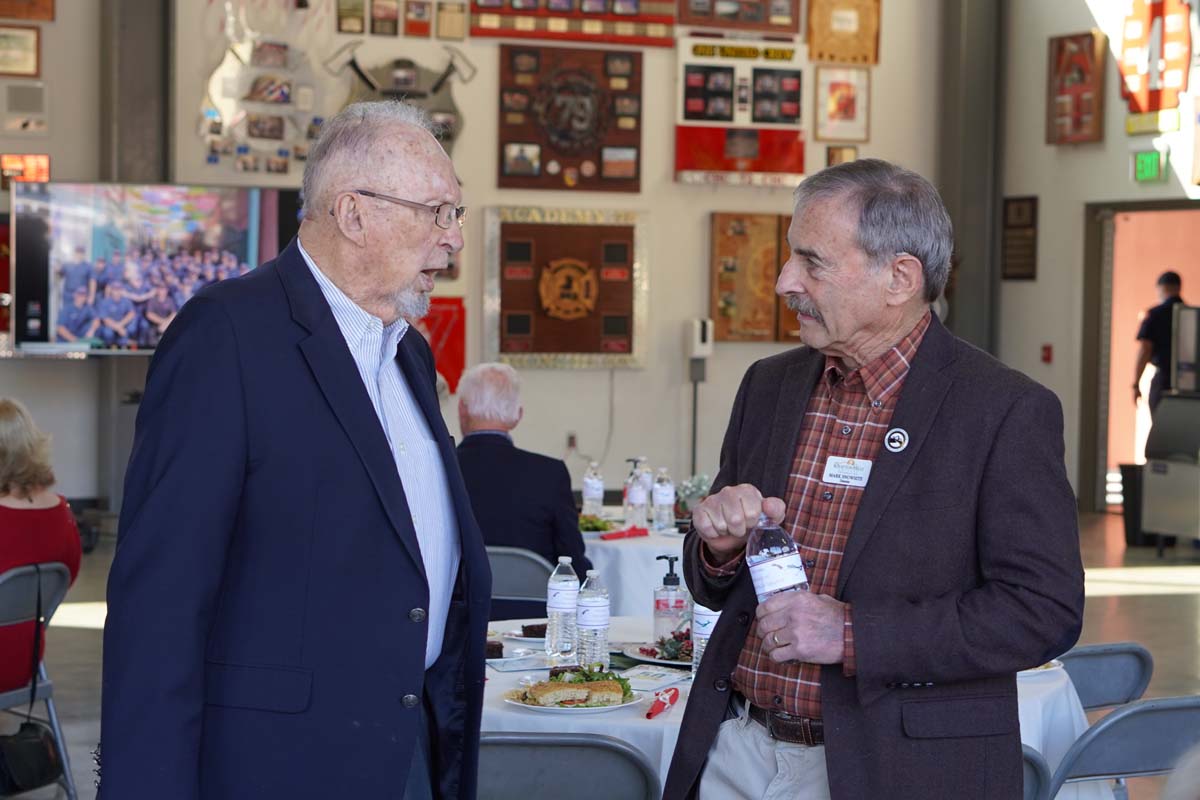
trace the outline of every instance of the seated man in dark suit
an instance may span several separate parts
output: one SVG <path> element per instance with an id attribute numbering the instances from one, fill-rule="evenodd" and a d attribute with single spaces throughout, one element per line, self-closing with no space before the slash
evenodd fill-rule
<path id="1" fill-rule="evenodd" d="M 484 363 L 468 369 L 460 380 L 458 410 L 463 440 L 457 449 L 462 474 L 486 545 L 516 547 L 532 550 L 554 564 L 559 556 L 570 556 L 576 574 L 583 575 L 592 565 L 585 556 L 569 475 L 565 462 L 515 447 L 510 433 L 522 419 L 518 375 L 508 364 Z"/>

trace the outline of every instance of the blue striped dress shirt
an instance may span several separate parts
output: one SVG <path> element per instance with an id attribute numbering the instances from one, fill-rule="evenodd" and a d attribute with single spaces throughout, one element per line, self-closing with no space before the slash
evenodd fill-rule
<path id="1" fill-rule="evenodd" d="M 323 273 L 298 241 L 299 249 L 330 307 L 356 365 L 389 444 L 402 483 L 416 533 L 429 587 L 428 630 L 425 663 L 427 670 L 441 653 L 450 602 L 461 558 L 459 530 L 443 462 L 435 439 L 396 359 L 397 346 L 411 326 L 403 318 L 387 326 L 353 302 Z"/>

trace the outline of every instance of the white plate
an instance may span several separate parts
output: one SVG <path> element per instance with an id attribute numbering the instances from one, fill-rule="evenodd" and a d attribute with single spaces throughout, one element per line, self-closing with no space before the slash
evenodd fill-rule
<path id="1" fill-rule="evenodd" d="M 1064 664 L 1058 659 L 1054 659 L 1049 662 L 1041 666 L 1025 670 L 1019 672 L 1018 675 L 1036 675 L 1045 672 L 1062 669 Z"/>
<path id="2" fill-rule="evenodd" d="M 540 644 L 544 645 L 545 641 L 545 637 L 537 638 L 523 636 L 520 628 L 512 630 L 502 633 L 503 638 L 515 641 L 533 644 Z"/>
<path id="3" fill-rule="evenodd" d="M 657 647 L 652 643 L 634 643 L 624 647 L 622 651 L 623 655 L 640 662 L 690 668 L 692 663 L 689 661 L 669 660 L 646 656 L 638 651 L 640 647 Z"/>
<path id="4" fill-rule="evenodd" d="M 555 714 L 577 715 L 608 712 L 636 705 L 644 699 L 645 693 L 634 690 L 633 697 L 630 701 L 615 705 L 598 707 L 574 707 L 540 706 L 530 705 L 505 697 L 504 702 L 531 711 Z"/>

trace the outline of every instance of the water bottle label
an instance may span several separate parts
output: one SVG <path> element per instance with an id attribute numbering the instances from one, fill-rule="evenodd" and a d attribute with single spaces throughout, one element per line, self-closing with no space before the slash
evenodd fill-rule
<path id="1" fill-rule="evenodd" d="M 714 612 L 702 606 L 696 605 L 693 610 L 693 622 L 692 633 L 693 639 L 706 639 L 710 637 L 720 617 L 720 612 Z"/>
<path id="2" fill-rule="evenodd" d="M 578 603 L 577 612 L 577 626 L 584 629 L 600 629 L 609 627 L 610 613 L 610 606 L 607 598 L 581 598 Z"/>
<path id="3" fill-rule="evenodd" d="M 677 597 L 673 600 L 666 598 L 655 598 L 654 607 L 656 611 L 669 611 L 673 610 L 682 612 L 686 610 L 686 599 L 683 597 Z"/>
<path id="4" fill-rule="evenodd" d="M 789 554 L 766 559 L 750 565 L 751 576 L 757 595 L 761 598 L 766 595 L 808 583 L 803 561 L 799 553 L 794 552 Z"/>
<path id="5" fill-rule="evenodd" d="M 629 487 L 627 495 L 628 503 L 632 505 L 645 505 L 647 501 L 647 493 L 645 487 L 639 484 L 634 484 Z"/>
<path id="6" fill-rule="evenodd" d="M 576 604 L 579 591 L 578 586 L 566 586 L 562 587 L 549 587 L 547 599 L 547 611 L 557 611 L 574 612 L 576 609 Z"/>
<path id="7" fill-rule="evenodd" d="M 582 496 L 584 500 L 593 500 L 599 502 L 603 500 L 604 488 L 603 481 L 596 478 L 588 478 L 584 477 L 583 483 Z"/>
<path id="8" fill-rule="evenodd" d="M 653 503 L 657 506 L 664 505 L 671 506 L 675 505 L 676 495 L 674 487 L 670 485 L 662 486 L 656 485 L 653 489 Z"/>

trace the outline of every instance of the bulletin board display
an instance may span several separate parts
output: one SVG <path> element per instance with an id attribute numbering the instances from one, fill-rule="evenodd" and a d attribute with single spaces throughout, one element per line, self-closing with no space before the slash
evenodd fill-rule
<path id="1" fill-rule="evenodd" d="M 643 256 L 644 217 L 634 212 L 557 209 L 534 207 L 489 208 L 485 215 L 487 278 L 485 292 L 485 356 L 518 366 L 560 368 L 637 367 L 644 361 L 647 290 Z"/>
<path id="2" fill-rule="evenodd" d="M 802 128 L 803 76 L 797 48 L 786 42 L 719 40 L 691 37 L 679 39 L 675 174 L 678 182 L 782 186 L 795 186 L 804 176 L 804 138 Z"/>
<path id="3" fill-rule="evenodd" d="M 675 0 L 475 0 L 471 4 L 471 35 L 477 37 L 502 37 L 508 39 L 531 39 L 585 42 L 604 44 L 674 47 Z"/>
<path id="4" fill-rule="evenodd" d="M 1129 14 L 1122 24 L 1122 36 L 1118 67 L 1121 77 L 1121 92 L 1128 105 L 1126 132 L 1131 135 L 1154 134 L 1178 130 L 1180 126 L 1180 96 L 1187 91 L 1192 57 L 1192 38 L 1190 8 L 1187 0 L 1163 0 L 1154 3 L 1138 0 L 1129 5 Z"/>
<path id="5" fill-rule="evenodd" d="M 771 341 L 798 342 L 798 324 L 794 315 L 776 294 L 775 288 L 779 273 L 790 252 L 786 238 L 791 219 L 789 215 L 714 212 L 711 217 L 711 249 L 710 316 L 714 321 L 714 340 L 720 341 L 766 342 Z"/>
<path id="6" fill-rule="evenodd" d="M 498 187 L 507 188 L 629 192 L 640 192 L 642 54 L 634 51 L 572 49 L 513 45 L 503 45 L 500 50 Z"/>
<path id="7" fill-rule="evenodd" d="M 800 0 L 678 0 L 678 22 L 680 26 L 740 31 L 754 31 L 782 35 L 794 35 L 799 33 L 801 19 L 800 10 Z"/>

